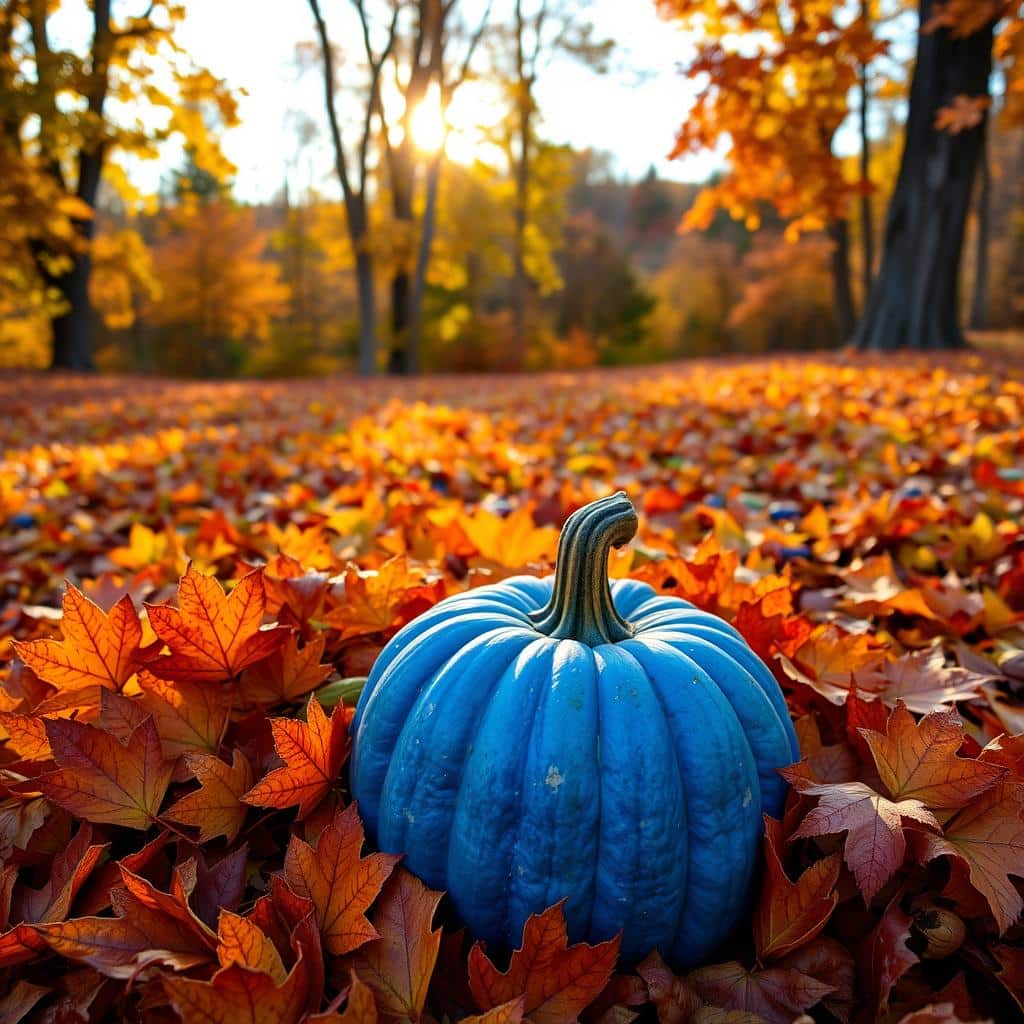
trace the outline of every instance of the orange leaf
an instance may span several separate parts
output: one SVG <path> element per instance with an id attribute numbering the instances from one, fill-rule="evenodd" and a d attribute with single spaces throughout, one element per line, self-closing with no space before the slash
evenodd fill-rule
<path id="1" fill-rule="evenodd" d="M 284 877 L 295 893 L 312 900 L 325 947 L 330 954 L 343 955 L 379 936 L 365 915 L 400 858 L 394 855 L 375 853 L 361 859 L 360 854 L 364 841 L 363 827 L 353 804 L 337 815 L 320 835 L 315 848 L 293 835 L 290 839 L 285 859 Z"/>
<path id="2" fill-rule="evenodd" d="M 267 935 L 251 919 L 243 917 L 226 910 L 221 910 L 218 921 L 218 938 L 217 955 L 222 968 L 236 964 L 267 974 L 278 984 L 284 983 L 287 975 L 280 953 Z"/>
<path id="3" fill-rule="evenodd" d="M 139 675 L 139 684 L 142 690 L 141 704 L 153 717 L 166 756 L 172 759 L 190 751 L 213 752 L 217 750 L 230 709 L 230 694 L 220 687 L 180 680 L 171 682 L 153 675 L 144 669 Z"/>
<path id="4" fill-rule="evenodd" d="M 210 982 L 164 975 L 162 984 L 171 1004 L 180 1016 L 182 1024 L 262 1024 L 271 1020 L 276 1024 L 297 1024 L 304 1017 L 306 980 L 300 964 L 296 965 L 283 983 L 278 985 L 271 975 L 237 964 L 233 964 L 216 972 Z"/>
<path id="5" fill-rule="evenodd" d="M 44 723 L 45 719 L 32 715 L 9 712 L 0 712 L 0 727 L 7 732 L 7 748 L 17 754 L 19 758 L 31 761 L 46 761 L 52 759 L 52 754 Z"/>
<path id="6" fill-rule="evenodd" d="M 106 849 L 107 845 L 91 845 L 92 826 L 85 822 L 71 841 L 53 860 L 48 881 L 39 889 L 26 889 L 21 900 L 20 913 L 23 922 L 0 935 L 0 967 L 5 967 L 31 960 L 46 948 L 31 924 L 64 921 L 77 894 Z"/>
<path id="7" fill-rule="evenodd" d="M 516 998 L 477 1015 L 471 1015 L 463 1018 L 461 1024 L 519 1024 L 523 1020 L 525 1000 L 525 995 Z"/>
<path id="8" fill-rule="evenodd" d="M 877 675 L 884 662 L 884 655 L 869 635 L 849 634 L 831 623 L 818 628 L 797 650 L 792 660 L 780 655 L 780 663 L 788 676 L 807 685 L 835 704 L 843 704 L 851 684 L 851 677 L 855 675 L 857 688 L 863 692 L 881 688 Z"/>
<path id="9" fill-rule="evenodd" d="M 378 633 L 388 636 L 443 598 L 446 593 L 444 580 L 439 578 L 427 583 L 420 574 L 412 572 L 405 556 L 394 556 L 376 570 L 362 571 L 354 567 L 347 568 L 344 577 L 344 602 L 327 615 L 326 622 L 339 631 L 342 639 Z"/>
<path id="10" fill-rule="evenodd" d="M 930 857 L 947 855 L 956 857 L 966 863 L 971 883 L 986 899 L 1002 933 L 1018 919 L 1024 906 L 1020 893 L 1010 880 L 1009 874 L 1024 878 L 1024 786 L 1012 783 L 1002 783 L 982 795 L 959 812 L 945 827 L 944 836 L 926 836 L 926 847 Z"/>
<path id="11" fill-rule="evenodd" d="M 349 750 L 349 739 L 344 708 L 338 706 L 328 720 L 315 696 L 308 703 L 306 723 L 286 718 L 271 719 L 275 746 L 285 765 L 269 774 L 243 796 L 245 802 L 258 806 L 281 808 L 299 805 L 298 819 L 302 819 L 313 810 L 336 782 Z"/>
<path id="12" fill-rule="evenodd" d="M 335 1015 L 335 1019 L 331 1024 L 377 1024 L 378 1016 L 373 991 L 352 970 L 345 1011 Z M 313 1017 L 310 1021 L 317 1021 L 319 1017 Z"/>
<path id="13" fill-rule="evenodd" d="M 191 861 L 174 869 L 171 894 L 160 892 L 148 881 L 121 867 L 122 885 L 111 890 L 110 898 L 116 917 L 89 917 L 35 926 L 52 950 L 63 956 L 83 961 L 109 977 L 130 979 L 145 963 L 164 963 L 178 971 L 213 960 L 217 937 L 188 909 L 188 896 L 195 883 L 195 862 Z"/>
<path id="14" fill-rule="evenodd" d="M 396 1021 L 406 1019 L 416 1022 L 420 1021 L 440 947 L 441 929 L 432 930 L 431 925 L 442 894 L 428 889 L 408 871 L 400 870 L 392 875 L 385 887 L 371 917 L 371 923 L 380 935 L 380 939 L 364 947 L 355 957 L 354 965 L 357 975 L 374 993 L 379 1016 L 385 1020 Z"/>
<path id="15" fill-rule="evenodd" d="M 143 830 L 148 828 L 157 814 L 170 780 L 173 764 L 164 758 L 156 728 L 151 718 L 147 718 L 124 743 L 103 730 L 71 720 L 49 719 L 44 724 L 58 769 L 41 777 L 39 787 L 46 797 L 76 815 L 94 823 L 105 823 Z"/>
<path id="16" fill-rule="evenodd" d="M 915 799 L 932 808 L 962 807 L 1004 777 L 1007 770 L 994 764 L 956 756 L 964 738 L 963 723 L 953 711 L 933 711 L 917 723 L 903 703 L 899 701 L 888 719 L 885 734 L 867 729 L 860 730 L 871 751 L 882 782 L 895 800 Z"/>
<path id="17" fill-rule="evenodd" d="M 571 1024 L 606 985 L 614 969 L 620 944 L 619 937 L 594 945 L 582 943 L 569 947 L 562 900 L 540 914 L 531 915 L 525 924 L 522 946 L 514 952 L 507 972 L 500 972 L 485 955 L 479 942 L 471 950 L 469 960 L 470 985 L 474 998 L 482 1009 L 490 1009 L 524 994 L 524 1015 L 536 1024 Z"/>
<path id="18" fill-rule="evenodd" d="M 321 685 L 333 671 L 333 666 L 320 663 L 324 653 L 326 634 L 319 634 L 302 648 L 298 648 L 298 633 L 292 633 L 286 642 L 269 656 L 243 673 L 240 686 L 240 697 L 245 705 L 260 704 L 269 705 L 292 702 Z"/>
<path id="19" fill-rule="evenodd" d="M 131 599 L 126 595 L 117 602 L 108 615 L 69 582 L 62 601 L 63 615 L 61 621 L 62 641 L 40 640 L 16 645 L 18 654 L 40 678 L 63 690 L 73 690 L 97 685 L 118 691 L 136 670 L 136 656 L 142 640 L 142 628 Z"/>
<path id="20" fill-rule="evenodd" d="M 835 890 L 840 868 L 839 856 L 834 854 L 808 867 L 794 884 L 790 881 L 783 868 L 778 849 L 782 842 L 781 825 L 767 817 L 765 838 L 766 870 L 762 891 L 754 922 L 754 935 L 759 958 L 779 958 L 807 943 L 823 930 L 838 902 L 838 894 Z"/>
<path id="21" fill-rule="evenodd" d="M 284 641 L 287 631 L 279 628 L 263 630 L 261 624 L 265 609 L 265 594 L 262 572 L 258 570 L 248 573 L 227 597 L 216 578 L 199 573 L 190 565 L 178 583 L 178 609 L 167 605 L 147 605 L 150 623 L 157 635 L 172 653 L 149 664 L 151 669 L 160 678 L 198 682 L 218 682 L 232 679 L 244 668 L 268 656 Z"/>
<path id="22" fill-rule="evenodd" d="M 183 797 L 165 811 L 164 817 L 173 821 L 199 828 L 199 842 L 204 843 L 223 835 L 229 843 L 234 840 L 243 824 L 248 808 L 241 800 L 242 795 L 253 785 L 253 769 L 243 753 L 235 749 L 232 764 L 228 765 L 219 756 L 194 752 L 185 754 L 185 765 L 201 784 L 199 789 Z"/>

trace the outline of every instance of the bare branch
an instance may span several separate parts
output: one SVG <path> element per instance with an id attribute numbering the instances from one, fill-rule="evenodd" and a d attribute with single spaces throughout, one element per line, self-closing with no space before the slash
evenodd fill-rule
<path id="1" fill-rule="evenodd" d="M 324 70 L 325 96 L 329 127 L 335 152 L 335 162 L 347 207 L 353 203 L 354 195 L 351 185 L 334 96 L 335 78 L 333 57 L 326 23 L 320 7 L 319 0 L 308 0 L 316 25 L 321 47 Z"/>

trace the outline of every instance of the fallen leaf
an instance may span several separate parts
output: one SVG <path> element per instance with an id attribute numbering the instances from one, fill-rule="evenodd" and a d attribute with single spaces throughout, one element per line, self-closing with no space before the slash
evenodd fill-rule
<path id="1" fill-rule="evenodd" d="M 275 747 L 286 765 L 270 773 L 242 797 L 246 802 L 257 806 L 283 808 L 298 805 L 298 819 L 304 818 L 316 807 L 339 778 L 340 769 L 348 754 L 350 744 L 344 707 L 337 707 L 328 720 L 314 695 L 307 706 L 307 723 L 282 717 L 271 719 Z"/>
<path id="2" fill-rule="evenodd" d="M 908 818 L 938 831 L 939 823 L 931 812 L 918 800 L 891 801 L 861 782 L 837 783 L 813 783 L 785 771 L 786 776 L 800 792 L 821 797 L 818 805 L 810 811 L 794 834 L 794 838 L 847 832 L 844 850 L 845 861 L 852 871 L 866 902 L 870 901 L 903 863 L 906 850 L 906 842 L 901 819 Z"/>
<path id="3" fill-rule="evenodd" d="M 771 1024 L 789 1024 L 802 1012 L 814 1006 L 833 991 L 833 986 L 809 977 L 794 969 L 772 968 L 750 971 L 735 961 L 694 970 L 687 978 L 703 1000 L 718 1008 L 755 1014 Z"/>
<path id="4" fill-rule="evenodd" d="M 148 829 L 156 817 L 171 777 L 172 763 L 164 759 L 159 737 L 152 719 L 148 717 L 124 743 L 103 730 L 71 720 L 46 719 L 45 727 L 58 769 L 40 778 L 39 786 L 46 797 L 78 816 L 95 823 L 104 823 L 142 830 Z"/>
<path id="5" fill-rule="evenodd" d="M 783 867 L 779 852 L 782 842 L 781 825 L 769 817 L 766 821 L 765 844 L 766 870 L 760 898 L 754 919 L 754 937 L 759 958 L 768 959 L 781 957 L 811 940 L 823 930 L 839 900 L 835 887 L 839 875 L 840 859 L 838 855 L 829 856 L 808 867 L 795 883 L 790 881 Z"/>
<path id="6" fill-rule="evenodd" d="M 16 645 L 17 653 L 40 678 L 63 690 L 74 690 L 97 685 L 107 689 L 120 690 L 137 668 L 136 657 L 142 641 L 142 627 L 131 599 L 126 595 L 115 604 L 108 615 L 73 585 L 68 583 L 63 597 L 61 627 L 62 641 L 40 640 Z"/>
<path id="7" fill-rule="evenodd" d="M 610 979 L 616 963 L 620 941 L 618 937 L 593 945 L 581 943 L 569 947 L 562 901 L 540 914 L 531 915 L 525 923 L 522 945 L 514 951 L 507 971 L 500 972 L 486 956 L 479 942 L 472 947 L 469 958 L 470 988 L 477 1003 L 484 1011 L 525 995 L 524 1016 L 536 1024 L 572 1024 L 587 1005 L 595 999 Z"/>
<path id="8" fill-rule="evenodd" d="M 178 585 L 178 608 L 167 605 L 147 605 L 149 621 L 157 635 L 170 649 L 171 654 L 149 663 L 150 670 L 160 678 L 212 683 L 233 679 L 246 667 L 268 656 L 284 641 L 288 631 L 281 629 L 260 629 L 265 607 L 265 595 L 262 574 L 258 569 L 243 577 L 228 597 L 215 577 L 202 574 L 190 565 Z"/>
<path id="9" fill-rule="evenodd" d="M 381 938 L 361 948 L 354 960 L 354 968 L 359 978 L 373 991 L 379 1016 L 388 1021 L 410 1020 L 418 1023 L 422 1018 L 428 989 L 440 947 L 441 929 L 432 929 L 432 921 L 442 894 L 428 889 L 408 871 L 398 870 L 390 877 L 369 920 Z"/>
<path id="10" fill-rule="evenodd" d="M 885 733 L 867 729 L 860 730 L 870 749 L 881 780 L 895 801 L 913 799 L 931 808 L 951 808 L 962 807 L 1006 776 L 1006 770 L 997 765 L 956 755 L 964 740 L 963 723 L 954 711 L 933 711 L 917 722 L 900 701 L 889 716 Z"/>
<path id="11" fill-rule="evenodd" d="M 312 901 L 324 946 L 330 954 L 341 956 L 380 936 L 365 916 L 400 857 L 375 852 L 363 858 L 360 854 L 364 841 L 364 831 L 354 804 L 336 814 L 334 819 L 321 833 L 315 845 L 311 846 L 296 836 L 292 836 L 285 857 L 284 876 L 289 886 L 298 894 Z"/>
<path id="12" fill-rule="evenodd" d="M 222 835 L 229 843 L 234 840 L 243 825 L 248 808 L 240 799 L 253 785 L 252 767 L 243 753 L 235 749 L 231 766 L 215 755 L 190 752 L 185 755 L 185 765 L 200 784 L 200 788 L 184 796 L 164 812 L 165 819 L 199 828 L 199 842 L 204 843 Z"/>
<path id="13" fill-rule="evenodd" d="M 1024 784 L 1002 783 L 989 790 L 960 811 L 945 826 L 943 835 L 926 836 L 925 842 L 929 857 L 955 856 L 967 864 L 971 885 L 986 898 L 1002 934 L 1019 918 L 1024 902 L 1008 875 L 1024 876 Z"/>

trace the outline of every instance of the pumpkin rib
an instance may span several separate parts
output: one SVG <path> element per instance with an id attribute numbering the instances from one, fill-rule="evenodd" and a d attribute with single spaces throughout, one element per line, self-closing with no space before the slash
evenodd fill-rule
<path id="1" fill-rule="evenodd" d="M 774 707 L 789 744 L 791 763 L 799 760 L 801 755 L 797 738 L 782 691 L 771 672 L 761 659 L 750 649 L 741 635 L 730 627 L 731 633 L 716 629 L 712 620 L 687 626 L 684 630 L 687 634 L 705 639 L 720 646 L 751 674 Z"/>
<path id="2" fill-rule="evenodd" d="M 510 878 L 509 927 L 513 934 L 538 905 L 548 906 L 564 898 L 567 925 L 576 933 L 586 927 L 592 902 L 597 852 L 597 824 L 600 814 L 601 799 L 597 761 L 599 719 L 597 666 L 590 647 L 574 641 L 559 641 L 553 649 L 550 677 L 544 678 L 536 715 L 525 738 L 524 787 L 521 797 L 518 840 Z"/>
<path id="3" fill-rule="evenodd" d="M 633 962 L 644 956 L 675 925 L 682 910 L 686 890 L 688 809 L 674 734 L 660 696 L 644 664 L 623 644 L 599 646 L 593 650 L 599 673 L 602 748 L 600 764 L 601 815 L 593 912 L 588 933 L 591 941 L 604 940 L 623 930 L 622 957 Z"/>
<path id="4" fill-rule="evenodd" d="M 381 793 L 396 741 L 404 724 L 406 715 L 424 686 L 474 636 L 492 629 L 518 625 L 505 617 L 488 617 L 480 615 L 466 615 L 449 622 L 438 622 L 429 630 L 414 639 L 396 655 L 372 687 L 368 683 L 359 700 L 354 721 L 355 742 L 363 752 L 361 756 L 353 759 L 350 770 L 350 782 L 353 795 L 360 805 L 363 818 L 372 835 L 377 835 Z"/>
<path id="5" fill-rule="evenodd" d="M 515 839 L 514 824 L 519 815 L 525 746 L 519 740 L 526 732 L 535 715 L 540 696 L 539 682 L 550 667 L 549 653 L 556 643 L 538 634 L 497 680 L 472 741 L 456 797 L 452 832 L 448 854 L 449 891 L 457 910 L 471 930 L 494 941 L 507 941 L 505 900 L 497 894 L 506 892 Z"/>
<path id="6" fill-rule="evenodd" d="M 772 703 L 752 675 L 730 653 L 702 638 L 681 630 L 660 629 L 644 636 L 664 641 L 703 668 L 723 692 L 740 722 L 758 770 L 762 808 L 774 817 L 780 817 L 787 784 L 776 770 L 789 763 L 790 751 L 788 736 Z"/>
<path id="7" fill-rule="evenodd" d="M 426 682 L 409 711 L 391 753 L 390 762 L 381 791 L 380 848 L 386 852 L 405 853 L 410 868 L 432 887 L 443 887 L 455 800 L 466 752 L 495 685 L 495 681 L 533 639 L 525 629 L 514 626 L 491 631 L 473 639 Z"/>
<path id="8" fill-rule="evenodd" d="M 760 801 L 753 795 L 757 780 L 756 764 L 740 723 L 726 697 L 703 668 L 663 641 L 646 639 L 623 643 L 645 668 L 668 707 L 687 801 L 689 862 L 682 919 L 672 941 L 677 961 L 694 963 L 704 957 L 728 935 L 741 912 L 751 883 L 761 825 Z"/>

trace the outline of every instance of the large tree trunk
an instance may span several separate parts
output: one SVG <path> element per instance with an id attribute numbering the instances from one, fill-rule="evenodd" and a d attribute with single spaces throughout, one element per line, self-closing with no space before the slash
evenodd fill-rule
<path id="1" fill-rule="evenodd" d="M 988 329 L 989 319 L 988 297 L 989 293 L 989 251 L 991 232 L 991 172 L 988 154 L 983 144 L 980 166 L 980 185 L 977 206 L 977 218 L 978 226 L 976 244 L 975 276 L 970 319 L 971 330 L 983 331 Z"/>
<path id="2" fill-rule="evenodd" d="M 375 296 L 372 256 L 365 250 L 359 249 L 355 261 L 359 315 L 359 338 L 358 369 L 360 376 L 373 376 L 376 372 L 376 349 L 375 326 L 376 317 Z"/>
<path id="3" fill-rule="evenodd" d="M 831 266 L 833 282 L 833 311 L 836 339 L 838 345 L 844 345 L 849 341 L 855 326 L 856 318 L 851 284 L 849 226 L 845 219 L 838 219 L 830 223 L 828 233 L 832 243 Z"/>
<path id="4" fill-rule="evenodd" d="M 874 253 L 874 229 L 872 205 L 872 198 L 870 192 L 870 160 L 869 113 L 870 94 L 869 83 L 869 67 L 863 64 L 860 69 L 860 106 L 859 117 L 860 139 L 860 168 L 862 193 L 860 197 L 860 218 L 862 250 L 862 302 L 866 304 L 873 283 Z M 867 18 L 869 5 L 865 2 L 862 6 L 863 16 Z"/>
<path id="5" fill-rule="evenodd" d="M 992 23 L 968 38 L 953 38 L 946 29 L 919 35 L 902 163 L 887 217 L 882 264 L 869 304 L 853 340 L 860 349 L 889 350 L 905 348 L 946 349 L 965 345 L 959 322 L 958 280 L 965 226 L 976 172 L 984 141 L 984 124 L 954 134 L 934 128 L 938 110 L 953 103 L 955 96 L 987 97 L 992 63 L 993 27 Z M 935 0 L 920 0 L 920 24 L 927 24 L 935 10 Z"/>
<path id="6" fill-rule="evenodd" d="M 529 199 L 531 126 L 530 111 L 531 98 L 527 95 L 519 101 L 518 150 L 515 170 L 515 198 L 513 252 L 513 325 L 516 350 L 512 355 L 513 368 L 522 369 L 525 364 L 528 342 L 527 308 L 530 284 L 526 266 L 525 250 Z"/>

